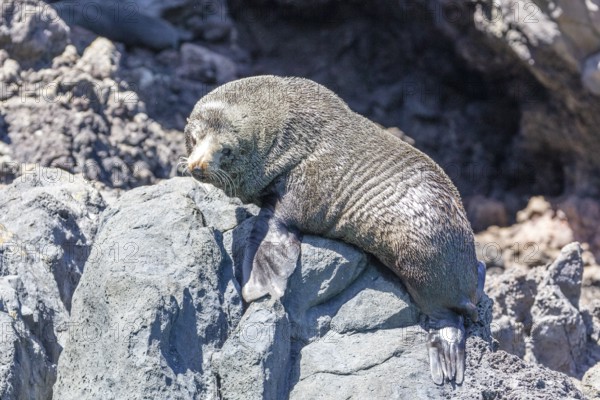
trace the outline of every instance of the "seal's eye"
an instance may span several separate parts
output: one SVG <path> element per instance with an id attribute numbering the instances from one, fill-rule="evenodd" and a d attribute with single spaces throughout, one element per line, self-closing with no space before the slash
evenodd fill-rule
<path id="1" fill-rule="evenodd" d="M 231 149 L 227 148 L 223 148 L 221 151 L 222 155 L 227 157 L 227 156 L 231 155 Z"/>

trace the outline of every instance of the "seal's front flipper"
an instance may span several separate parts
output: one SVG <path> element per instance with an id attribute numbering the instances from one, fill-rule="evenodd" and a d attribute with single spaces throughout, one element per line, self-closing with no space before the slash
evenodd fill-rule
<path id="1" fill-rule="evenodd" d="M 465 364 L 465 333 L 462 316 L 457 326 L 445 326 L 441 328 L 433 328 L 429 330 L 428 347 L 431 375 L 434 382 L 439 385 L 443 384 L 445 380 L 449 381 L 454 380 L 457 384 L 461 384 L 464 378 Z"/>
<path id="2" fill-rule="evenodd" d="M 274 298 L 280 298 L 284 294 L 288 278 L 294 271 L 300 252 L 301 237 L 298 231 L 291 229 L 275 216 L 272 207 L 266 207 L 261 209 L 250 235 L 245 252 L 243 264 L 243 275 L 242 296 L 247 303 L 269 294 Z"/>

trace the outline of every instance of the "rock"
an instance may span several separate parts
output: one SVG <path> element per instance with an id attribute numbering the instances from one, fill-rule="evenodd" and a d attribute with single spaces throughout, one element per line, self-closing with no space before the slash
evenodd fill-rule
<path id="1" fill-rule="evenodd" d="M 582 382 L 583 386 L 583 392 L 585 396 L 590 399 L 600 399 L 600 362 L 587 371 L 583 378 Z"/>
<path id="2" fill-rule="evenodd" d="M 598 124 L 597 95 L 590 86 L 591 60 L 599 53 L 597 0 L 512 5 L 511 1 L 422 1 L 399 4 L 343 2 L 145 0 L 110 2 L 103 10 L 127 6 L 167 34 L 150 36 L 163 48 L 186 36 L 183 28 L 204 42 L 155 52 L 136 47 L 145 38 L 120 37 L 135 47 L 118 45 L 77 27 L 71 31 L 44 2 L 4 1 L 0 26 L 0 215 L 8 215 L 0 234 L 0 318 L 10 333 L 0 345 L 0 398 L 48 398 L 57 373 L 56 364 L 61 351 L 59 394 L 76 397 L 86 389 L 97 390 L 91 397 L 189 397 L 196 396 L 283 397 L 311 393 L 316 397 L 503 397 L 581 397 L 565 375 L 491 349 L 490 334 L 499 340 L 499 348 L 579 377 L 597 359 L 600 313 L 590 300 L 599 296 L 590 289 L 600 281 L 590 250 L 598 252 Z M 390 132 L 426 151 L 447 170 L 463 194 L 474 226 L 483 229 L 515 214 L 531 193 L 547 193 L 547 198 L 533 198 L 514 227 L 489 229 L 478 236 L 478 250 L 490 267 L 489 293 L 496 301 L 493 310 L 497 320 L 490 326 L 492 307 L 486 298 L 479 304 L 482 322 L 468 326 L 468 382 L 458 389 L 430 387 L 418 313 L 396 276 L 349 245 L 306 235 L 301 259 L 282 304 L 254 303 L 244 316 L 239 291 L 241 257 L 256 208 L 228 198 L 216 189 L 179 180 L 122 195 L 121 190 L 154 183 L 176 174 L 177 158 L 184 154 L 182 128 L 196 99 L 222 81 L 259 73 L 308 76 L 334 89 L 354 109 L 387 126 L 400 126 L 411 138 L 392 128 Z M 54 166 L 85 175 L 73 181 L 26 185 L 20 178 L 53 176 L 42 166 Z M 276 325 L 259 342 L 247 342 L 242 320 Z M 118 324 L 134 314 L 147 324 L 104 333 L 95 323 Z M 137 254 L 149 248 L 152 263 L 125 263 L 138 243 Z M 115 206 L 102 217 L 103 242 L 91 248 L 105 203 Z M 562 256 L 560 250 L 575 239 L 583 240 L 580 262 L 574 245 Z M 146 219 L 149 209 L 166 219 L 178 212 L 179 222 Z M 165 235 L 194 242 L 173 250 Z M 464 19 L 449 21 L 446 4 L 463 13 Z M 131 244 L 116 233 L 116 228 L 142 239 Z M 491 6 L 500 6 L 496 20 L 480 14 Z M 86 180 L 104 191 L 97 202 Z M 578 278 L 582 264 L 585 289 L 579 297 Z M 573 354 L 553 350 L 573 344 Z M 80 199 L 76 193 L 83 187 L 92 194 Z M 77 310 L 69 324 L 69 303 Z M 87 281 L 84 261 L 93 266 Z M 70 300 L 83 270 L 83 282 Z M 527 24 L 524 18 L 537 18 L 537 24 Z M 551 198 L 566 193 L 557 205 Z"/>
<path id="3" fill-rule="evenodd" d="M 61 53 L 69 42 L 69 28 L 57 15 L 53 9 L 41 1 L 33 0 L 4 0 L 0 12 L 0 47 L 8 52 L 11 58 L 23 65 L 28 67 L 40 63 L 47 63 L 55 56 Z"/>
<path id="4" fill-rule="evenodd" d="M 363 398 L 367 397 L 396 399 L 413 398 L 483 398 L 504 395 L 518 396 L 523 393 L 542 399 L 554 392 L 562 396 L 582 397 L 570 380 L 562 374 L 528 364 L 502 351 L 494 352 L 489 351 L 489 342 L 478 336 L 471 336 L 467 342 L 467 370 L 464 384 L 453 388 L 449 386 L 438 387 L 431 384 L 429 375 L 427 351 L 425 346 L 426 334 L 417 324 L 396 329 L 368 330 L 350 335 L 340 334 L 332 331 L 303 347 L 297 357 L 292 376 L 293 387 L 289 399 L 304 398 L 328 399 Z M 489 321 L 491 314 L 489 299 L 480 312 Z M 470 334 L 483 334 L 480 327 L 471 327 Z"/>
<path id="5" fill-rule="evenodd" d="M 594 222 L 600 218 L 600 203 L 597 199 L 589 197 L 581 197 L 571 195 L 559 203 L 558 207 L 564 213 L 568 220 L 569 224 L 575 235 L 582 241 L 589 243 L 590 249 L 596 258 L 600 260 L 600 234 Z"/>
<path id="6" fill-rule="evenodd" d="M 563 372 L 576 377 L 580 373 L 579 366 L 583 365 L 587 340 L 586 328 L 582 317 L 579 312 L 569 301 L 556 284 L 552 285 L 540 285 L 539 292 L 531 309 L 532 319 L 531 335 L 525 360 L 532 362 L 537 362 L 554 370 Z"/>
<path id="7" fill-rule="evenodd" d="M 530 198 L 526 208 L 518 212 L 516 217 L 516 221 L 522 223 L 545 215 L 552 214 L 552 207 L 550 203 L 542 196 L 535 196 Z"/>
<path id="8" fill-rule="evenodd" d="M 582 195 L 596 195 L 600 164 L 594 154 L 600 150 L 600 140 L 592 127 L 599 123 L 600 114 L 597 102 L 597 54 L 600 47 L 600 36 L 597 2 L 582 0 L 566 1 L 515 2 L 511 0 L 484 0 L 474 5 L 470 0 L 453 1 L 435 0 L 430 6 L 440 14 L 458 15 L 458 18 L 435 18 L 435 22 L 453 42 L 457 51 L 469 65 L 489 76 L 503 76 L 513 80 L 521 114 L 519 128 L 523 146 L 536 166 L 536 182 L 550 188 L 557 175 L 543 173 L 557 167 L 563 172 L 564 186 Z M 568 139 L 563 135 L 565 131 L 571 132 Z"/>
<path id="9" fill-rule="evenodd" d="M 365 254 L 354 247 L 346 244 L 308 235 L 303 238 L 301 249 L 300 272 L 293 275 L 288 282 L 284 303 L 294 322 L 296 322 L 305 317 L 305 313 L 312 307 L 323 303 L 337 295 L 350 285 L 363 271 L 368 263 Z"/>
<path id="10" fill-rule="evenodd" d="M 281 399 L 287 397 L 288 389 L 287 377 L 289 368 L 290 348 L 290 328 L 286 313 L 280 302 L 262 300 L 251 304 L 236 328 L 223 346 L 222 350 L 213 356 L 213 362 L 216 368 L 220 383 L 219 394 L 224 398 L 233 400 L 272 399 Z"/>
<path id="11" fill-rule="evenodd" d="M 0 343 L 0 398 L 9 400 L 26 398 L 51 399 L 53 385 L 56 379 L 56 363 L 69 333 L 68 326 L 72 295 L 79 281 L 95 235 L 98 216 L 104 207 L 104 203 L 98 192 L 80 176 L 73 176 L 65 171 L 41 168 L 28 171 L 0 191 L 0 212 L 3 216 L 0 231 L 0 319 L 4 338 Z"/>
<path id="12" fill-rule="evenodd" d="M 575 308 L 579 308 L 579 299 L 581 295 L 581 288 L 583 273 L 582 249 L 578 242 L 574 242 L 562 248 L 560 255 L 558 257 L 548 269 L 549 273 L 547 276 L 548 281 L 554 282 Z"/>
<path id="13" fill-rule="evenodd" d="M 11 59 L 4 60 L 4 62 L 0 71 L 0 81 L 8 83 L 14 83 L 19 81 L 20 66 L 16 61 Z"/>
<path id="14" fill-rule="evenodd" d="M 586 315 L 579 310 L 583 267 L 582 252 L 579 243 L 571 243 L 562 249 L 557 259 L 548 266 L 535 268 L 529 271 L 514 269 L 506 271 L 502 274 L 489 276 L 486 285 L 489 294 L 494 300 L 494 321 L 491 326 L 495 339 L 499 341 L 499 348 L 523 358 L 528 361 L 539 363 L 549 368 L 566 373 L 572 376 L 580 376 L 585 370 L 587 347 L 591 345 L 586 324 Z"/>
<path id="15" fill-rule="evenodd" d="M 2 243 L 7 251 L 8 261 L 13 257 L 15 264 L 8 263 L 7 271 L 27 265 L 20 256 L 45 265 L 44 269 L 52 273 L 53 280 L 64 307 L 70 308 L 72 295 L 81 276 L 83 264 L 88 255 L 96 230 L 97 219 L 105 204 L 99 193 L 80 176 L 74 176 L 65 171 L 54 169 L 40 168 L 26 171 L 16 179 L 14 183 L 0 192 L 0 208 L 4 216 L 2 230 Z M 36 303 L 28 305 L 36 309 Z M 39 301 L 46 300 L 44 295 Z M 36 286 L 36 292 L 42 286 Z"/>
<path id="16" fill-rule="evenodd" d="M 588 333 L 591 343 L 595 343 L 600 344 L 600 299 L 595 299 L 591 303 L 587 309 L 582 310 Z"/>
<path id="17" fill-rule="evenodd" d="M 465 201 L 467 205 L 466 206 L 467 215 L 475 232 L 480 231 L 492 225 L 499 226 L 504 226 L 508 225 L 508 218 L 506 208 L 502 202 L 482 196 L 474 196 Z"/>
<path id="18" fill-rule="evenodd" d="M 60 399 L 99 398 L 211 398 L 217 396 L 218 386 L 210 360 L 215 350 L 220 349 L 241 318 L 241 300 L 230 257 L 222 248 L 222 233 L 207 225 L 200 208 L 192 199 L 200 188 L 190 179 L 179 178 L 125 193 L 103 214 L 95 245 L 99 256 L 89 259 L 73 303 L 70 323 L 73 329 L 59 361 L 55 396 Z"/>
<path id="19" fill-rule="evenodd" d="M 492 303 L 485 295 L 478 305 L 481 321 L 468 324 L 466 383 L 459 387 L 437 387 L 431 382 L 425 343 L 426 333 L 419 324 L 420 316 L 398 278 L 356 249 L 344 243 L 310 236 L 303 238 L 301 259 L 281 302 L 266 299 L 251 303 L 243 314 L 239 283 L 244 246 L 258 208 L 228 198 L 219 190 L 181 177 L 152 186 L 133 189 L 123 194 L 102 214 L 94 247 L 103 248 L 111 244 L 120 250 L 89 257 L 73 300 L 70 335 L 59 360 L 54 396 L 61 399 L 88 397 L 140 398 L 144 397 L 201 398 L 220 396 L 233 399 L 326 398 L 377 398 L 448 397 L 475 398 L 501 395 L 516 396 L 525 391 L 533 396 L 582 398 L 567 376 L 533 364 L 528 364 L 502 351 L 490 351 Z"/>
<path id="20" fill-rule="evenodd" d="M 10 152 L 5 155 L 3 149 L 1 171 L 7 182 L 14 177 L 15 171 L 22 170 L 25 163 L 37 164 L 41 167 L 57 167 L 76 173 L 83 173 L 89 179 L 99 181 L 113 187 L 123 188 L 152 183 L 158 179 L 175 175 L 177 158 L 184 153 L 183 138 L 180 132 L 165 129 L 145 113 L 145 106 L 132 86 L 117 77 L 122 53 L 107 39 L 99 38 L 91 43 L 83 52 L 83 56 L 79 56 L 75 47 L 70 45 L 52 61 L 53 68 L 28 69 L 19 71 L 11 58 L 4 59 L 1 77 L 5 80 L 0 83 L 0 97 L 7 96 L 0 106 L 0 138 L 3 143 L 10 143 Z M 28 16 L 38 24 L 44 17 L 43 10 L 52 8 L 41 6 L 28 11 Z"/>
<path id="21" fill-rule="evenodd" d="M 156 17 L 162 17 L 166 12 L 176 8 L 187 7 L 192 7 L 191 0 L 135 0 L 131 1 L 123 0 L 118 0 L 117 2 L 119 6 L 133 11 L 137 13 L 142 13 L 149 16 Z"/>
<path id="22" fill-rule="evenodd" d="M 20 317 L 12 316 L 7 313 L 0 311 L 0 326 L 2 326 L 2 339 L 0 343 L 0 397 L 4 400 L 37 399 L 46 400 L 52 400 L 52 385 L 56 378 L 55 366 L 49 361 L 41 343 L 30 332 L 26 325 Z"/>
<path id="23" fill-rule="evenodd" d="M 181 46 L 181 66 L 177 71 L 178 75 L 185 78 L 210 83 L 216 83 L 221 84 L 232 80 L 237 77 L 236 64 L 226 57 L 201 46 L 193 44 L 187 43 Z"/>
<path id="24" fill-rule="evenodd" d="M 331 320 L 332 329 L 338 333 L 361 332 L 379 329 L 389 329 L 414 325 L 418 323 L 418 311 L 411 302 L 405 291 L 399 289 L 398 282 L 377 276 L 375 271 L 371 270 L 367 275 L 371 275 L 373 282 L 368 286 L 364 288 L 348 301 L 343 304 Z"/>
<path id="25" fill-rule="evenodd" d="M 76 67 L 89 74 L 96 79 L 102 79 L 111 77 L 117 71 L 121 56 L 112 42 L 104 38 L 98 38 L 86 48 Z"/>
<path id="26" fill-rule="evenodd" d="M 430 382 L 425 332 L 417 327 L 377 330 L 371 333 L 357 333 L 353 335 L 342 335 L 334 332 L 306 346 L 301 350 L 296 367 L 297 380 L 290 394 L 290 399 L 352 399 L 375 398 L 397 399 L 412 398 L 443 398 L 442 391 Z"/>
<path id="27" fill-rule="evenodd" d="M 493 320 L 491 329 L 493 337 L 498 341 L 498 349 L 517 356 L 521 358 L 524 358 L 526 350 L 525 335 L 526 337 L 525 325 L 521 322 L 512 318 L 507 315 L 500 315 L 500 317 Z"/>
<path id="28" fill-rule="evenodd" d="M 546 399 L 557 397 L 561 398 L 584 399 L 584 397 L 570 378 L 561 373 L 544 368 L 539 365 L 527 363 L 515 356 L 502 351 L 492 352 L 484 341 L 479 338 L 473 338 L 470 349 L 471 353 L 467 358 L 467 371 L 473 371 L 465 373 L 465 381 L 461 387 L 454 390 L 445 387 L 445 398 L 500 398 L 505 395 L 511 398 Z"/>
<path id="29" fill-rule="evenodd" d="M 529 267 L 543 265 L 551 262 L 558 257 L 562 248 L 568 244 L 574 241 L 575 234 L 571 226 L 570 221 L 560 209 L 553 208 L 547 200 L 542 197 L 534 197 L 529 200 L 526 208 L 517 213 L 517 224 L 504 228 L 493 226 L 484 231 L 477 233 L 476 237 L 478 258 L 485 262 L 488 268 L 492 266 L 510 269 L 517 267 Z"/>

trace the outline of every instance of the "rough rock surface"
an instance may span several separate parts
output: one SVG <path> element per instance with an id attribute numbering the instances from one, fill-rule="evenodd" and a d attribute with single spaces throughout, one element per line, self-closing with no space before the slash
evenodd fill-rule
<path id="1" fill-rule="evenodd" d="M 113 254 L 105 253 L 88 261 L 73 304 L 70 323 L 76 330 L 71 334 L 59 361 L 55 397 L 62 399 L 103 398 L 215 398 L 218 389 L 216 381 L 211 373 L 210 361 L 212 353 L 221 346 L 241 317 L 242 306 L 231 260 L 222 247 L 222 233 L 207 225 L 201 209 L 191 198 L 193 190 L 202 190 L 190 180 L 181 178 L 151 187 L 127 192 L 103 214 L 95 244 L 98 249 L 115 249 Z"/>
<path id="2" fill-rule="evenodd" d="M 37 162 L 45 166 L 60 166 L 74 172 L 83 172 L 113 187 L 130 188 L 175 175 L 175 165 L 183 150 L 181 132 L 195 101 L 221 81 L 263 72 L 312 78 L 335 90 L 353 109 L 386 126 L 400 126 L 423 149 L 446 169 L 461 191 L 476 229 L 511 223 L 515 212 L 524 206 L 526 195 L 540 193 L 555 196 L 565 192 L 579 196 L 594 192 L 594 136 L 586 134 L 596 126 L 594 103 L 581 93 L 579 68 L 563 69 L 569 59 L 583 60 L 593 48 L 597 20 L 592 2 L 528 5 L 513 22 L 503 1 L 493 20 L 482 18 L 490 1 L 472 1 L 445 2 L 441 0 L 364 4 L 360 2 L 240 1 L 136 0 L 110 2 L 116 7 L 168 21 L 179 29 L 193 33 L 178 48 L 156 52 L 113 44 L 117 50 L 104 57 L 106 45 L 94 45 L 84 66 L 78 61 L 96 37 L 56 18 L 51 7 L 37 0 L 12 0 L 5 9 L 31 7 L 26 15 L 29 28 L 46 34 L 24 35 L 22 45 L 45 50 L 34 71 L 15 47 L 7 46 L 0 56 L 0 162 Z M 576 237 L 599 250 L 600 239 L 593 224 L 581 217 L 583 235 Z M 578 197 L 571 201 L 572 215 L 586 216 L 592 202 L 600 210 L 595 197 Z M 556 30 L 556 43 L 527 39 L 538 35 L 551 37 Z M 4 21 L 0 32 L 9 32 L 17 25 Z M 540 18 L 536 23 L 521 23 L 530 13 Z M 564 140 L 564 131 L 572 132 L 578 140 Z M 14 165 L 7 165 L 0 174 L 9 176 Z M 516 48 L 528 50 L 530 58 L 520 59 L 515 54 L 527 54 Z M 573 115 L 582 115 L 582 123 L 575 123 Z M 530 69 L 549 72 L 535 75 Z"/>
<path id="3" fill-rule="evenodd" d="M 243 247 L 257 207 L 243 205 L 208 185 L 198 185 L 188 178 L 175 178 L 153 186 L 134 189 L 124 194 L 102 214 L 95 246 L 115 245 L 121 252 L 88 260 L 73 302 L 70 325 L 78 327 L 69 337 L 59 361 L 55 396 L 60 399 L 105 397 L 126 398 L 162 397 L 169 398 L 204 398 L 220 394 L 229 399 L 330 398 L 411 398 L 480 397 L 529 393 L 540 398 L 549 396 L 583 398 L 568 377 L 540 366 L 528 364 L 503 352 L 491 352 L 491 302 L 486 298 L 479 304 L 481 322 L 469 325 L 468 370 L 465 383 L 459 387 L 437 387 L 430 381 L 425 343 L 426 334 L 419 324 L 419 315 L 398 279 L 383 267 L 368 260 L 361 251 L 342 243 L 310 236 L 303 240 L 301 259 L 282 302 L 266 300 L 253 303 L 243 312 L 238 283 Z"/>
<path id="4" fill-rule="evenodd" d="M 600 399 L 600 362 L 593 367 L 588 370 L 583 378 L 583 391 L 586 396 L 590 399 Z"/>
<path id="5" fill-rule="evenodd" d="M 492 226 L 476 235 L 478 257 L 486 263 L 489 275 L 499 274 L 505 271 L 510 274 L 516 271 L 525 272 L 532 267 L 548 265 L 559 256 L 564 246 L 576 240 L 583 241 L 584 237 L 577 233 L 582 231 L 581 226 L 585 224 L 586 228 L 595 217 L 593 212 L 582 216 L 573 210 L 571 204 L 572 198 L 552 203 L 541 196 L 531 197 L 525 208 L 517 213 L 516 219 L 517 223 L 508 227 Z M 582 289 L 577 288 L 573 296 L 579 299 L 584 306 L 588 307 L 600 295 L 600 265 L 594 260 L 598 255 L 598 251 L 592 252 L 590 244 L 583 242 L 581 256 L 583 264 Z M 500 319 L 500 314 L 495 316 Z M 490 280 L 488 287 L 492 285 Z"/>
<path id="6" fill-rule="evenodd" d="M 530 362 L 536 362 L 558 371 L 580 378 L 589 366 L 600 361 L 600 355 L 598 338 L 593 335 L 600 326 L 591 316 L 589 308 L 579 306 L 583 268 L 580 243 L 571 243 L 563 248 L 559 256 L 552 264 L 527 270 L 512 270 L 489 276 L 485 286 L 494 303 L 494 321 L 492 325 L 492 333 L 499 343 L 499 348 L 523 358 Z"/>
<path id="7" fill-rule="evenodd" d="M 600 149 L 600 141 L 594 127 L 598 125 L 600 116 L 597 99 L 597 88 L 598 64 L 595 60 L 600 49 L 600 20 L 598 16 L 598 1 L 574 0 L 519 2 L 508 0 L 460 1 L 434 0 L 429 4 L 446 17 L 436 19 L 437 23 L 454 42 L 457 50 L 472 67 L 500 77 L 512 77 L 515 90 L 527 91 L 528 87 L 538 87 L 522 100 L 520 107 L 521 116 L 520 127 L 524 147 L 550 171 L 557 168 L 542 160 L 561 160 L 561 168 L 567 185 L 580 194 L 598 195 L 598 172 L 600 165 L 597 157 L 592 155 Z"/>
<path id="8" fill-rule="evenodd" d="M 110 186 L 124 188 L 153 182 L 158 178 L 164 178 L 175 174 L 175 162 L 177 155 L 182 154 L 183 144 L 181 135 L 176 132 L 165 130 L 145 114 L 144 104 L 140 102 L 137 94 L 115 76 L 119 67 L 121 53 L 113 43 L 100 37 L 90 44 L 80 57 L 73 45 L 68 45 L 62 55 L 53 59 L 53 69 L 28 70 L 16 75 L 14 84 L 6 89 L 14 94 L 0 104 L 0 114 L 5 125 L 0 127 L 0 139 L 12 145 L 6 149 L 0 174 L 11 177 L 22 168 L 24 163 L 61 168 L 84 174 L 89 178 L 103 182 Z M 8 58 L 4 65 L 9 63 L 14 54 L 5 52 Z"/>
<path id="9" fill-rule="evenodd" d="M 112 188 L 128 189 L 176 175 L 177 158 L 183 154 L 182 128 L 195 101 L 219 82 L 261 72 L 312 78 L 336 91 L 353 109 L 386 126 L 401 126 L 413 139 L 412 144 L 427 152 L 446 169 L 464 196 L 468 214 L 476 230 L 518 222 L 510 228 L 491 228 L 480 234 L 480 255 L 488 262 L 490 281 L 498 283 L 492 330 L 502 349 L 571 373 L 576 362 L 577 377 L 596 361 L 600 342 L 600 269 L 591 255 L 600 256 L 598 154 L 598 5 L 596 0 L 519 2 L 422 0 L 403 2 L 261 0 L 243 1 L 138 0 L 117 2 L 176 27 L 184 43 L 182 47 L 155 52 L 111 42 L 83 29 L 65 24 L 46 3 L 35 0 L 3 0 L 0 21 L 0 168 L 1 212 L 0 316 L 8 339 L 1 343 L 0 398 L 49 398 L 56 375 L 56 363 L 68 336 L 96 338 L 95 328 L 68 327 L 70 300 L 91 251 L 97 225 L 95 218 L 106 203 L 121 207 L 119 190 L 102 190 L 103 201 L 94 188 L 81 199 L 83 179 L 54 183 L 63 189 L 54 192 L 47 176 L 28 186 L 20 177 L 44 176 L 43 166 L 59 166 Z M 351 247 L 318 238 L 305 237 L 301 266 L 282 305 L 254 304 L 243 321 L 282 325 L 251 346 L 240 351 L 242 323 L 227 325 L 229 336 L 206 343 L 223 343 L 222 350 L 200 366 L 182 356 L 179 362 L 190 367 L 182 373 L 173 360 L 182 349 L 164 350 L 164 377 L 181 377 L 174 390 L 184 392 L 197 383 L 208 392 L 218 386 L 229 395 L 291 392 L 295 396 L 318 379 L 330 385 L 332 397 L 348 386 L 363 396 L 370 385 L 387 397 L 411 393 L 393 373 L 394 365 L 402 369 L 411 350 L 387 346 L 371 356 L 380 364 L 367 369 L 350 357 L 337 354 L 371 341 L 371 334 L 413 327 L 417 317 L 398 281 Z M 469 390 L 473 397 L 528 396 L 561 397 L 573 388 L 563 376 L 525 363 L 508 354 L 486 350 L 487 342 L 474 338 L 469 341 L 479 358 L 469 358 L 469 368 L 497 374 L 497 380 L 475 374 Z M 225 199 L 217 191 L 192 189 L 188 195 L 201 210 L 205 225 L 212 228 L 222 256 L 229 255 L 237 267 L 253 209 Z M 531 271 L 515 269 L 553 264 L 564 246 L 575 240 L 582 242 L 583 288 L 577 303 L 579 256 L 574 251 L 571 266 L 548 281 L 545 266 Z M 164 320 L 178 313 L 180 295 L 160 306 L 158 338 L 172 336 L 171 322 Z M 306 361 L 323 353 L 334 354 L 348 369 L 321 369 Z M 263 377 L 253 382 L 238 380 L 235 354 L 257 362 L 248 373 Z M 547 354 L 542 348 L 553 348 L 547 337 L 559 344 L 574 343 L 574 354 Z M 99 256 L 124 257 L 136 249 L 112 247 Z M 544 194 L 550 203 L 533 198 L 523 214 L 514 217 L 534 194 Z M 288 372 L 276 367 L 289 347 Z M 585 327 L 585 358 L 581 358 L 581 320 Z M 147 365 L 162 359 L 154 347 Z M 238 297 L 235 278 L 226 296 Z M 232 313 L 241 319 L 240 304 L 233 302 Z M 556 322 L 565 324 L 564 333 L 556 330 Z M 384 382 L 400 382 L 399 387 L 380 385 Z M 339 346 L 321 339 L 336 337 Z M 566 382 L 563 392 L 551 385 Z M 160 287 L 165 297 L 173 288 Z M 289 346 L 278 339 L 290 336 Z M 307 294 L 292 289 L 303 285 Z M 528 342 L 539 337 L 540 347 Z M 177 285 L 196 284 L 177 279 Z"/>
<path id="10" fill-rule="evenodd" d="M 54 57 L 62 53 L 69 40 L 69 28 L 57 15 L 52 8 L 37 0 L 3 0 L 0 10 L 0 48 L 7 50 L 16 61 L 26 66 L 30 66 L 49 61 Z"/>
<path id="11" fill-rule="evenodd" d="M 19 177 L 10 185 L 0 190 L 0 303 L 0 315 L 3 339 L 0 343 L 0 398 L 9 400 L 29 398 L 50 400 L 56 375 L 56 364 L 69 332 L 69 313 L 73 293 L 79 281 L 95 235 L 99 215 L 105 206 L 104 201 L 96 190 L 80 176 L 74 176 L 64 171 L 48 169 L 31 170 Z"/>

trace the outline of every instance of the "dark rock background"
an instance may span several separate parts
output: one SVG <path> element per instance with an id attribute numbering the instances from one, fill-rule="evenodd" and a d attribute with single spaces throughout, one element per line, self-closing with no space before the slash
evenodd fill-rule
<path id="1" fill-rule="evenodd" d="M 204 94 L 225 81 L 256 74 L 296 75 L 311 78 L 337 92 L 354 110 L 389 128 L 437 160 L 458 186 L 477 237 L 478 255 L 488 266 L 487 290 L 494 301 L 491 331 L 500 350 L 573 376 L 590 397 L 599 392 L 596 382 L 600 357 L 600 268 L 594 259 L 600 255 L 599 149 L 600 103 L 600 4 L 597 0 L 515 2 L 510 0 L 320 1 L 268 0 L 153 0 L 75 1 L 4 0 L 0 12 L 0 174 L 2 256 L 0 289 L 3 318 L 12 331 L 0 370 L 10 384 L 0 387 L 1 398 L 48 398 L 57 376 L 56 365 L 72 329 L 56 328 L 68 324 L 75 291 L 94 243 L 101 211 L 130 197 L 128 190 L 178 176 L 177 161 L 184 153 L 182 131 L 193 105 Z M 259 307 L 242 317 L 239 303 L 222 311 L 206 345 L 223 349 L 223 357 L 213 363 L 184 355 L 167 379 L 184 376 L 177 388 L 212 387 L 211 374 L 195 374 L 214 367 L 224 392 L 252 390 L 228 372 L 236 370 L 236 335 L 225 341 L 241 320 L 293 325 L 297 331 L 274 330 L 273 335 L 288 335 L 310 342 L 312 329 L 328 330 L 322 319 L 340 322 L 340 335 L 368 328 L 393 329 L 403 317 L 385 313 L 398 308 L 396 295 L 382 298 L 383 314 L 365 315 L 366 321 L 345 319 L 341 303 L 298 324 L 298 303 Z M 358 371 L 317 371 L 306 377 L 294 356 L 326 350 L 308 347 L 294 348 L 265 348 L 253 374 L 268 377 L 274 354 L 289 354 L 290 378 L 301 388 L 323 374 L 353 374 Z M 161 329 L 157 339 L 166 360 L 171 360 L 171 326 L 179 298 L 153 304 Z M 224 235 L 244 218 L 219 212 L 221 205 L 202 209 L 203 216 Z M 473 368 L 502 368 L 513 360 L 491 352 L 489 361 L 472 364 Z M 216 285 L 186 299 L 185 312 L 201 303 Z M 558 264 L 570 265 L 568 278 L 547 274 Z M 72 371 L 77 371 L 81 348 L 68 351 Z M 147 379 L 155 388 L 161 378 L 132 375 L 130 385 Z M 339 384 L 348 388 L 369 381 L 369 375 Z M 350 293 L 349 303 L 365 295 L 365 288 Z M 59 175 L 47 167 L 55 167 L 78 175 Z M 190 342 L 204 334 L 184 330 Z M 178 281 L 184 287 L 203 285 L 195 274 L 196 283 Z M 147 360 L 148 372 L 160 364 L 158 360 Z M 73 13 L 85 11 L 88 18 L 77 21 Z M 292 390 L 277 384 L 269 390 Z M 92 295 L 81 290 L 80 302 Z M 235 285 L 235 279 L 217 274 L 222 278 Z M 15 258 L 15 247 L 26 254 Z M 215 299 L 215 310 L 226 304 Z M 256 361 L 254 352 L 242 356 Z M 105 344 L 104 352 L 118 351 Z M 13 360 L 28 359 L 17 367 Z M 507 390 L 503 382 L 495 390 Z"/>

